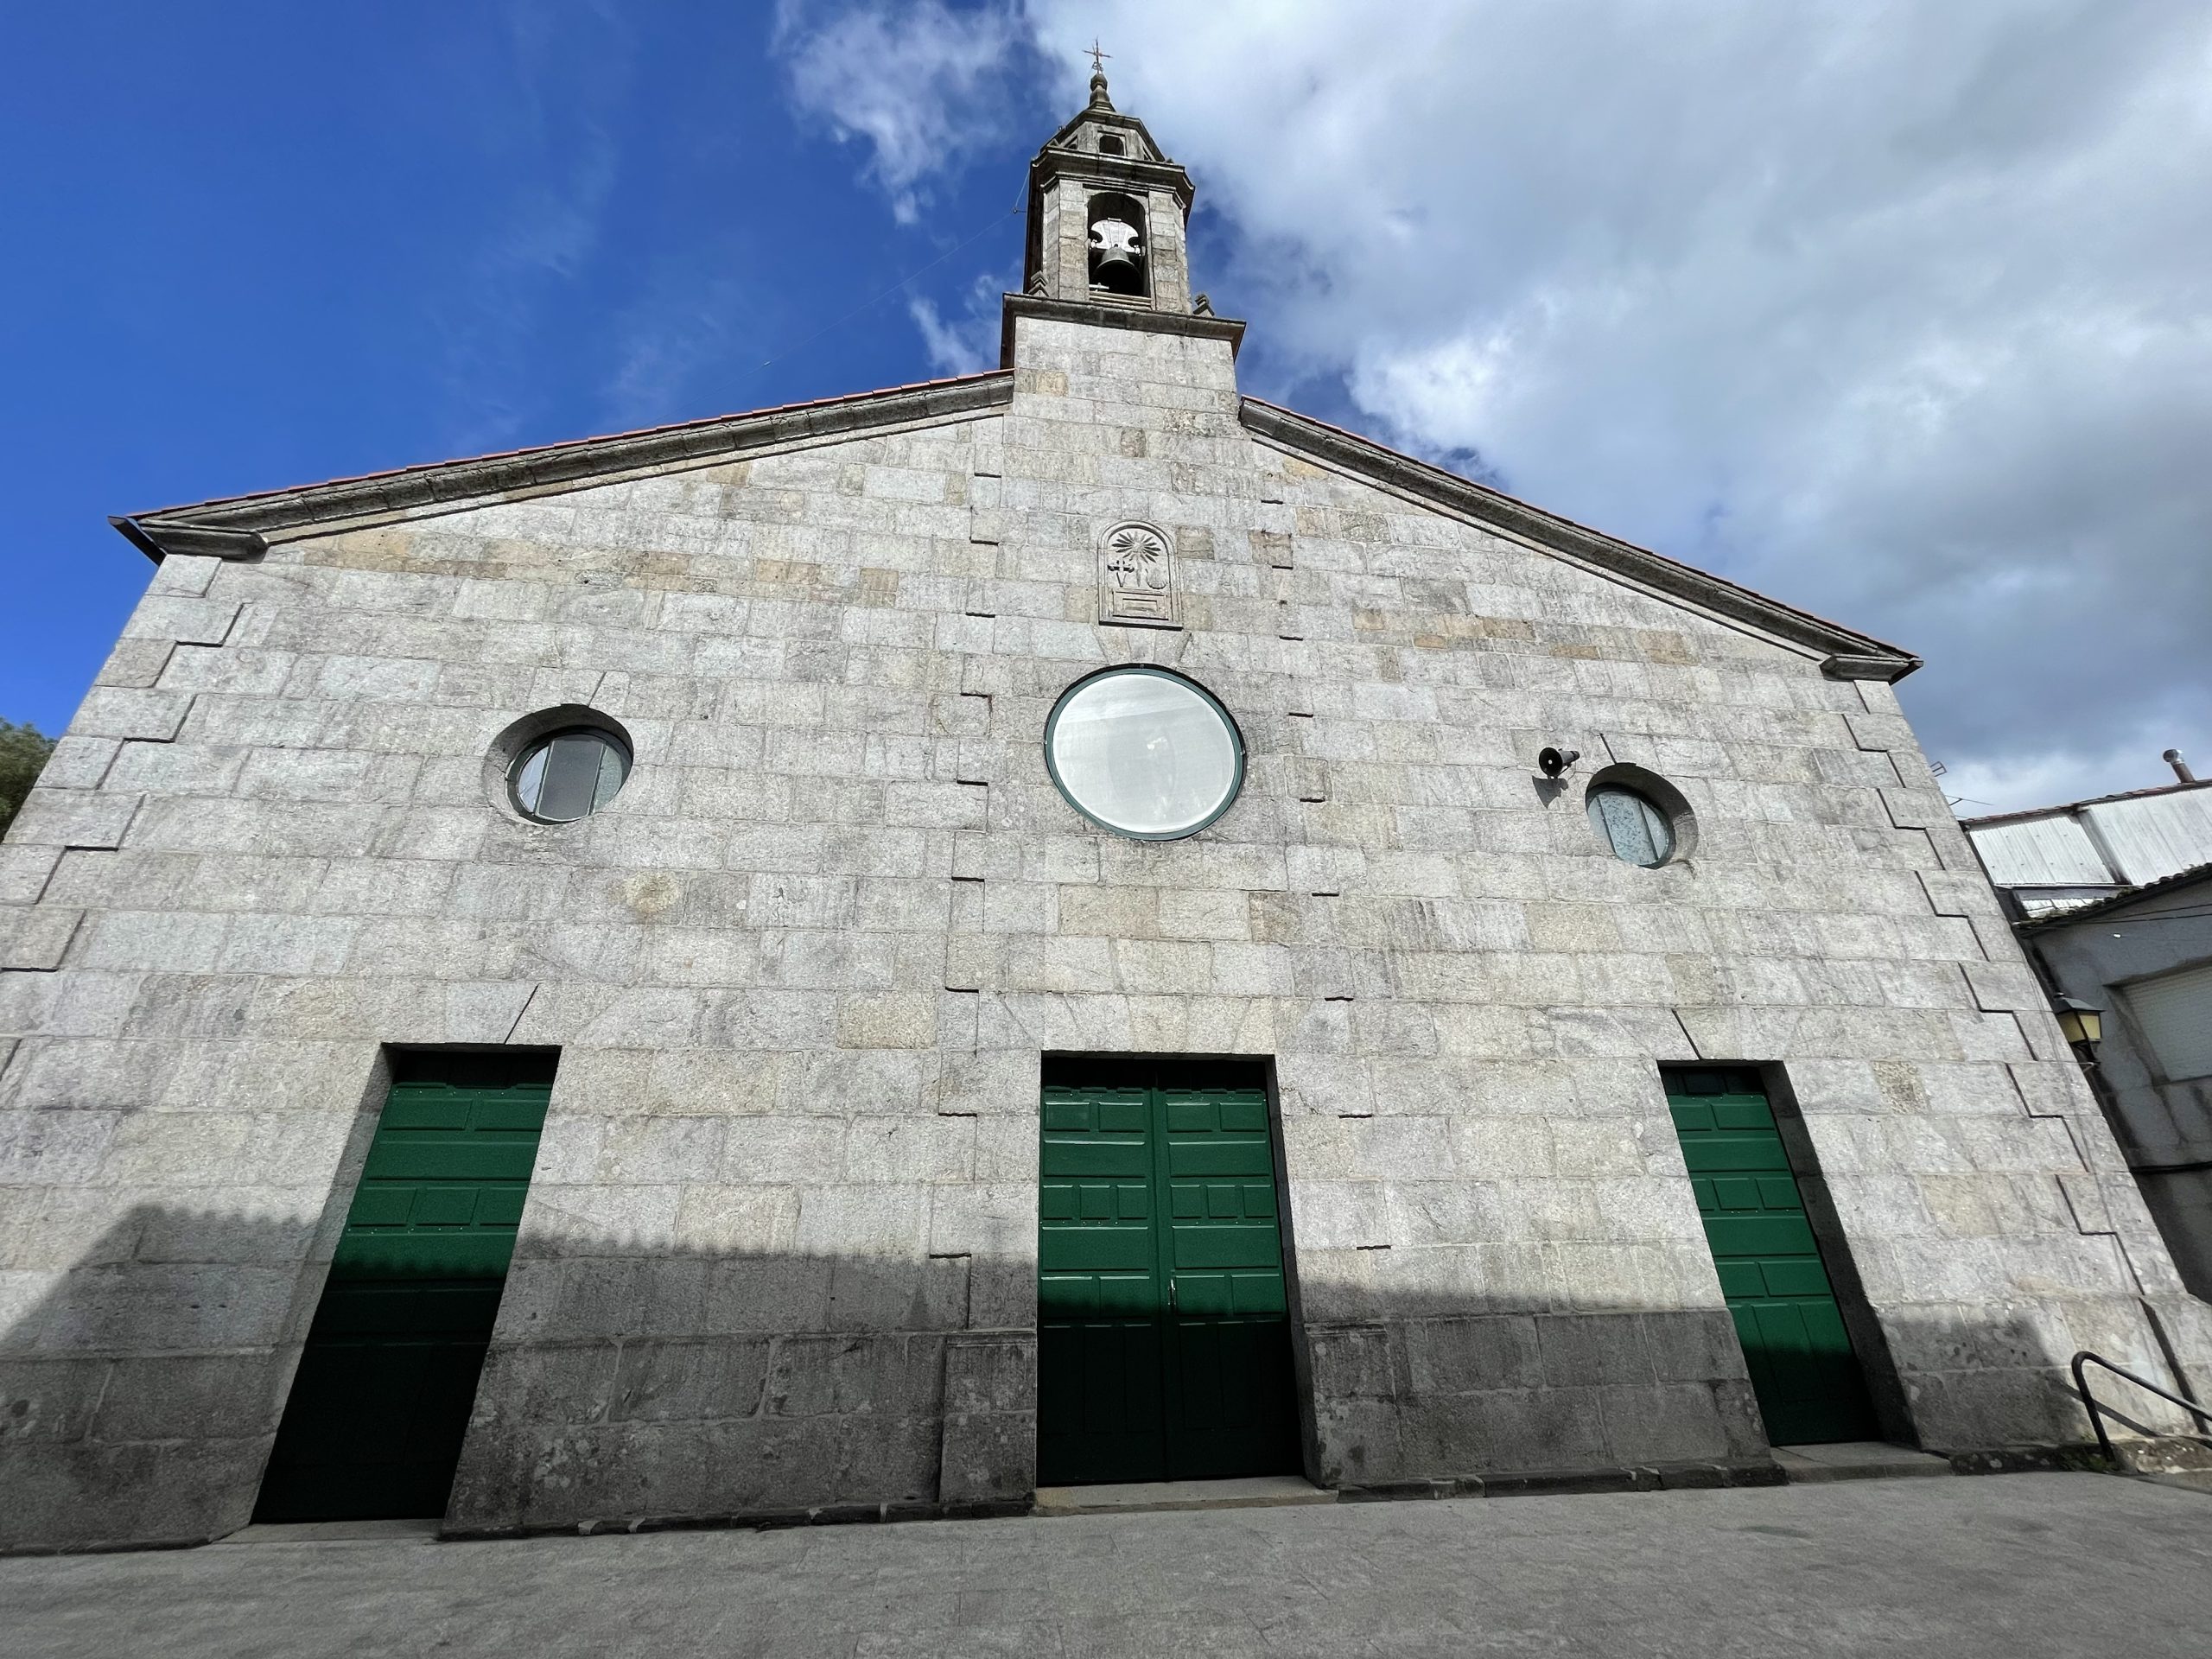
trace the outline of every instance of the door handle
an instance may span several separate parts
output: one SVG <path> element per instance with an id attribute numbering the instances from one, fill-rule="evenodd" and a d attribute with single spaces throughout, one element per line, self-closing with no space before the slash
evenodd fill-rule
<path id="1" fill-rule="evenodd" d="M 1172 1274 L 1168 1281 L 1168 1300 L 1171 1312 L 1178 1311 L 1176 1283 Z"/>

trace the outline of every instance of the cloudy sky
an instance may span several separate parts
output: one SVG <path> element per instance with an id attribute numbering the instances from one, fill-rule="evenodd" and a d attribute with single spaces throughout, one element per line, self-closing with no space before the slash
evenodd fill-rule
<path id="1" fill-rule="evenodd" d="M 396 3 L 371 9 L 226 10 L 220 29 L 149 6 L 126 27 L 111 7 L 6 23 L 28 92 L 0 118 L 16 164 L 0 204 L 25 232 L 0 276 L 0 366 L 18 522 L 0 557 L 39 624 L 0 651 L 0 717 L 65 719 L 145 572 L 100 524 L 106 512 L 901 381 L 987 364 L 999 295 L 1017 273 L 1022 163 L 1082 98 L 1091 35 L 1104 39 L 1116 94 L 1197 177 L 1196 276 L 1220 311 L 1251 319 L 1243 384 L 1919 652 L 1929 664 L 1900 690 L 1965 812 L 2158 783 L 2164 747 L 2212 751 L 2212 11 L 2196 0 L 1514 0 L 892 4 L 815 0 L 706 12 L 570 1 L 452 10 Z M 175 98 L 196 74 L 221 78 L 232 96 Z"/>

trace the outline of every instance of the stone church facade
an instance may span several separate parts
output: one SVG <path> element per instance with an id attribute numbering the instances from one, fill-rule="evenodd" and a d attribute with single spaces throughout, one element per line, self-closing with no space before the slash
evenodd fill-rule
<path id="1" fill-rule="evenodd" d="M 750 1516 L 946 1514 L 1024 1506 L 1040 1480 L 1189 1472 L 1209 1446 L 1342 1489 L 1763 1479 L 1790 1400 L 1757 1321 L 1790 1301 L 1779 1243 L 1726 1246 L 1729 1180 L 1824 1289 L 1854 1401 L 1805 1421 L 1955 1454 L 2082 1442 L 2064 1364 L 2086 1347 L 2186 1391 L 2212 1389 L 2212 1325 L 2175 1270 L 1892 694 L 1913 657 L 1237 391 L 1238 324 L 1192 294 L 1183 248 L 1191 183 L 1099 82 L 1033 165 L 1026 292 L 1006 300 L 1004 368 L 968 378 L 119 519 L 156 575 L 0 855 L 0 1528 L 16 1549 L 195 1541 L 270 1512 L 280 1465 L 294 1514 L 359 1512 L 359 1440 L 423 1433 L 448 1530 L 470 1534 Z M 1117 831 L 1086 778 L 1144 797 L 1147 749 L 1080 750 L 1075 690 L 1132 666 L 1234 760 L 1201 828 Z M 563 734 L 607 757 L 581 812 L 550 811 Z M 1655 840 L 1632 861 L 1593 797 L 1609 791 Z"/>

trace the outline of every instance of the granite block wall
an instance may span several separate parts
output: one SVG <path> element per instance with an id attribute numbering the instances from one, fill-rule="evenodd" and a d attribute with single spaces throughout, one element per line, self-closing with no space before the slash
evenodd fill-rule
<path id="1" fill-rule="evenodd" d="M 168 558 L 0 855 L 0 1473 L 12 1547 L 190 1540 L 243 1522 L 376 1110 L 384 1045 L 556 1046 L 562 1061 L 517 1254 L 448 1519 L 464 1531 L 845 1507 L 1019 1502 L 1033 1480 L 1038 1070 L 1046 1052 L 1243 1054 L 1274 1059 L 1315 1478 L 1347 1483 L 1760 1456 L 1765 1444 L 1666 1111 L 1657 1065 L 1704 1059 L 1778 1066 L 1893 1370 L 1904 1432 L 1942 1450 L 2083 1439 L 2060 1372 L 2077 1345 L 2157 1373 L 2212 1349 L 1885 684 L 1824 677 L 1818 658 L 1252 431 L 1223 340 L 1022 317 L 1001 402 L 961 416 L 276 534 L 259 559 Z M 1250 768 L 1236 807 L 1190 842 L 1129 842 L 1096 831 L 1053 791 L 1039 747 L 1052 702 L 1082 673 L 1123 660 L 1170 664 L 1208 685 L 1241 723 Z M 572 702 L 620 722 L 637 764 L 608 809 L 568 827 L 525 823 L 499 801 L 485 753 L 515 720 Z M 1692 855 L 1655 871 L 1616 862 L 1591 836 L 1580 784 L 1600 764 L 1643 766 L 1679 788 L 1697 815 Z M 1100 626 L 1098 537 L 1138 518 L 1173 538 L 1180 629 Z M 1547 743 L 1586 755 L 1561 789 L 1534 768 Z"/>

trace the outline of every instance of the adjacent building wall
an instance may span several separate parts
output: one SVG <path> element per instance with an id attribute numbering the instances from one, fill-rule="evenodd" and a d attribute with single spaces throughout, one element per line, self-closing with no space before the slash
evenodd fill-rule
<path id="1" fill-rule="evenodd" d="M 2075 922 L 2054 918 L 2026 934 L 2028 947 L 2041 957 L 2059 990 L 2103 1013 L 2102 1039 L 2094 1054 L 2099 1079 L 2118 1140 L 2185 1282 L 2198 1297 L 2212 1296 L 2212 1077 L 2169 1079 L 2163 1075 L 2134 1023 L 2125 989 L 2130 982 L 2212 961 L 2211 876 L 2160 891 Z"/>
<path id="2" fill-rule="evenodd" d="M 1943 1449 L 2082 1439 L 2059 1368 L 2080 1345 L 2158 1372 L 2149 1304 L 2193 1359 L 2212 1349 L 1886 685 L 1823 678 L 1816 659 L 1256 440 L 1243 428 L 1225 342 L 1025 317 L 1005 413 L 287 541 L 257 563 L 168 560 L 0 855 L 9 971 L 0 975 L 1 1240 L 0 1476 L 17 1546 L 203 1538 L 245 1520 L 390 1043 L 556 1045 L 563 1057 L 520 1241 L 448 1522 L 488 1529 L 827 1506 L 1018 1502 L 1032 1482 L 1039 1055 L 1128 1051 L 1274 1057 L 1319 1478 L 1335 1482 L 1758 1456 L 1764 1440 L 1666 1110 L 1656 1064 L 1699 1058 L 1781 1065 L 1923 1442 Z M 1251 753 L 1243 798 L 1201 837 L 1160 845 L 1097 834 L 1053 792 L 1039 748 L 1051 702 L 1082 672 L 1124 659 L 1174 664 L 1232 709 Z M 563 829 L 522 823 L 491 798 L 483 755 L 510 721 L 569 702 L 621 721 L 638 765 L 608 810 Z M 1654 872 L 1617 863 L 1591 836 L 1580 785 L 1600 761 L 1648 766 L 1695 807 L 1694 855 Z M 1132 518 L 1173 537 L 1182 630 L 1099 627 L 1097 538 Z M 1534 770 L 1547 743 L 1586 757 L 1560 788 Z"/>

